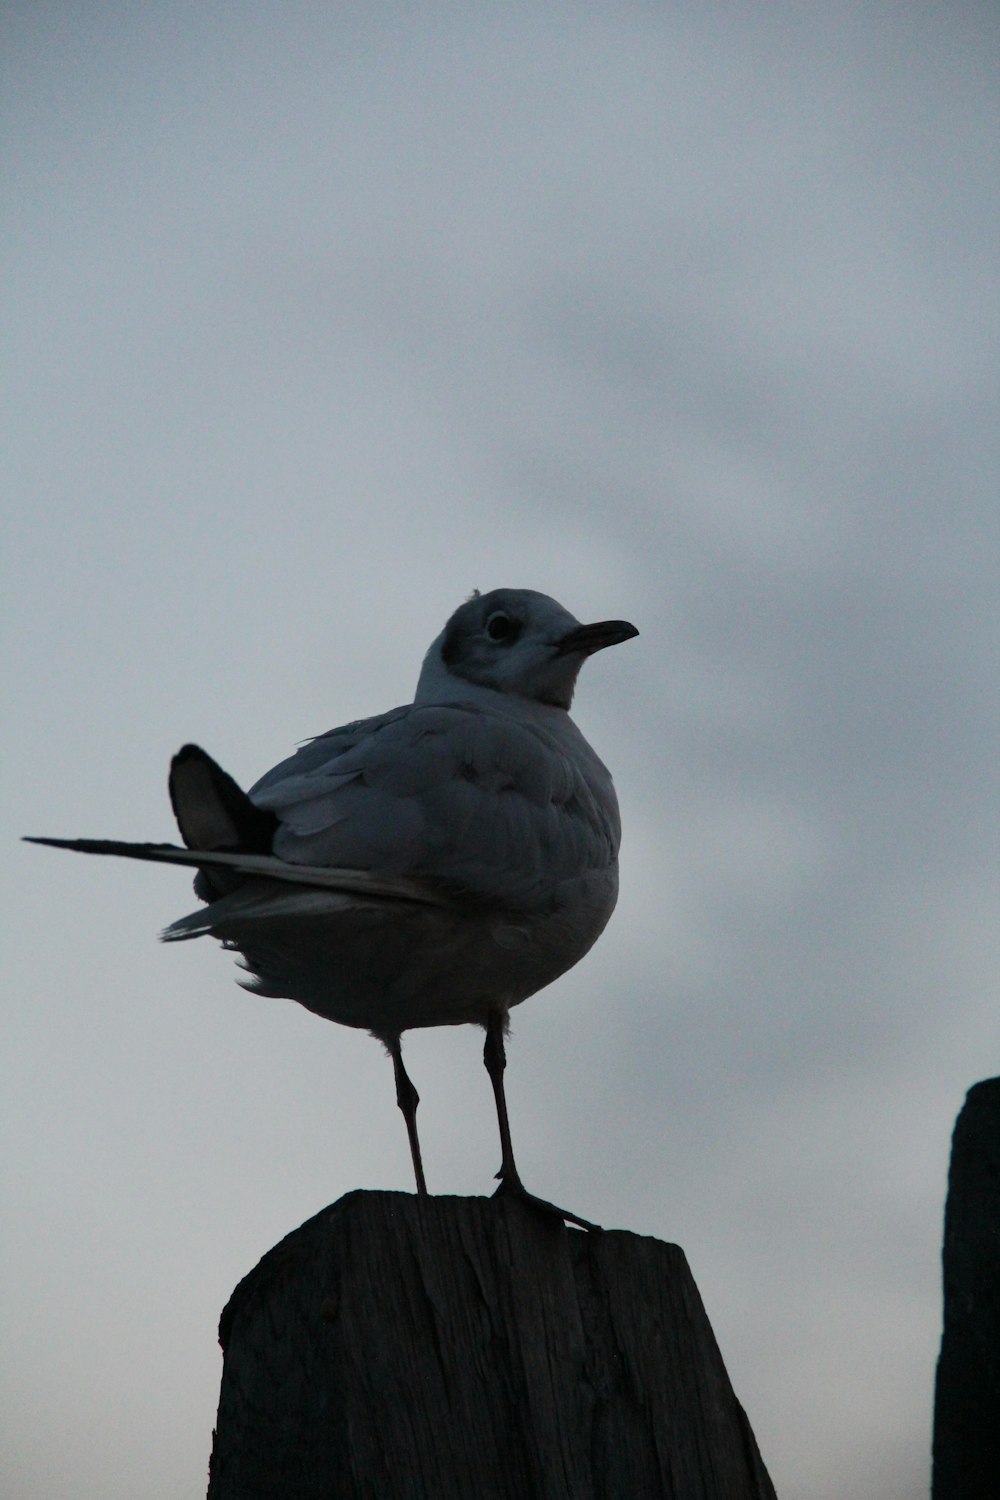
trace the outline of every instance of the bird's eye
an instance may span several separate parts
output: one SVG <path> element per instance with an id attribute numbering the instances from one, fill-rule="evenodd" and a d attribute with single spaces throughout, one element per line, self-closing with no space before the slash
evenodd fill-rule
<path id="1" fill-rule="evenodd" d="M 509 615 L 499 611 L 492 614 L 486 622 L 486 632 L 490 639 L 496 642 L 509 641 L 513 639 L 517 632 L 517 627 Z"/>

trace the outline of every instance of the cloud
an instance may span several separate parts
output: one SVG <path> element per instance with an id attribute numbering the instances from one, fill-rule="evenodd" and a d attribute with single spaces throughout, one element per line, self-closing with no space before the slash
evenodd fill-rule
<path id="1" fill-rule="evenodd" d="M 553 592 L 581 617 L 634 617 L 642 637 L 586 669 L 574 712 L 618 782 L 625 825 L 622 904 L 593 956 L 516 1013 L 509 1075 L 517 1150 L 528 1181 L 584 1213 L 683 1243 L 780 1494 L 910 1493 L 925 1452 L 939 1317 L 938 1257 L 948 1135 L 966 1086 L 995 1067 L 995 828 L 995 270 L 991 52 L 976 8 L 778 8 L 722 18 L 691 7 L 562 17 L 529 4 L 500 15 L 304 7 L 278 27 L 266 6 L 227 15 L 37 5 L 11 25 L 8 158 L 15 208 L 10 258 L 9 609 L 16 620 L 6 847 L 21 833 L 170 837 L 165 764 L 180 741 L 196 737 L 248 783 L 308 734 L 407 699 L 427 644 L 469 588 L 514 583 Z M 405 1186 L 408 1158 L 387 1062 L 367 1039 L 237 991 L 226 955 L 159 949 L 154 934 L 191 902 L 186 879 L 16 849 L 4 871 L 20 951 L 11 964 L 9 1218 L 17 1226 L 8 1276 L 36 1289 L 16 1326 L 19 1496 L 50 1495 L 65 1481 L 41 1431 L 72 1417 L 71 1470 L 113 1500 L 157 1432 L 164 1495 L 202 1480 L 218 1380 L 212 1321 L 234 1282 L 287 1229 L 351 1186 Z M 477 1036 L 463 1030 L 407 1037 L 433 1187 L 487 1192 L 497 1153 Z M 171 1328 L 151 1392 L 135 1326 Z M 66 1349 L 57 1382 L 38 1354 Z"/>

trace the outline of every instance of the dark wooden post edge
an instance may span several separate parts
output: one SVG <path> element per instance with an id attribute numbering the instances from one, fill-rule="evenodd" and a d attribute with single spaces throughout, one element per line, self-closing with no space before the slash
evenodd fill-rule
<path id="1" fill-rule="evenodd" d="M 936 1379 L 933 1444 L 932 1500 L 994 1500 L 1000 1493 L 1000 1077 L 979 1082 L 969 1090 L 953 1134 L 943 1248 L 943 1332 Z"/>

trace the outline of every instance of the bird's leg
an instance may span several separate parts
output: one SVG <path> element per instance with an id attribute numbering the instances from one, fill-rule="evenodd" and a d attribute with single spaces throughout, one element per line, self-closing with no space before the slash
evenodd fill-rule
<path id="1" fill-rule="evenodd" d="M 543 1212 L 573 1223 L 584 1229 L 596 1231 L 599 1227 L 528 1192 L 521 1181 L 514 1159 L 503 1080 L 506 1063 L 504 1038 L 506 1011 L 492 1010 L 488 1013 L 484 1051 L 484 1062 L 491 1081 L 495 1097 L 502 1153 L 501 1167 L 496 1175 L 500 1182 L 499 1194 L 516 1195 Z"/>
<path id="2" fill-rule="evenodd" d="M 504 1036 L 506 1013 L 499 1010 L 491 1010 L 488 1015 L 484 1048 L 484 1061 L 493 1089 L 496 1105 L 503 1161 L 496 1175 L 501 1183 L 516 1191 L 524 1190 L 514 1161 L 503 1079 L 506 1063 Z"/>
<path id="3" fill-rule="evenodd" d="M 393 1062 L 396 1087 L 396 1099 L 405 1121 L 418 1194 L 427 1197 L 427 1191 L 422 1162 L 416 1122 L 416 1112 L 419 1101 L 419 1096 L 405 1069 L 402 1058 L 400 1037 L 398 1035 L 387 1040 L 386 1044 Z"/>

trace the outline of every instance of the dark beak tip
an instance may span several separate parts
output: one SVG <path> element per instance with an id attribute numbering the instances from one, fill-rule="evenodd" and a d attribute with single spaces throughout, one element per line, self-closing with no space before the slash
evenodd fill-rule
<path id="1" fill-rule="evenodd" d="M 565 653 L 577 651 L 589 655 L 613 645 L 621 643 L 639 635 L 639 629 L 630 622 L 622 620 L 608 620 L 580 626 L 570 632 L 559 643 L 559 649 Z"/>
<path id="2" fill-rule="evenodd" d="M 625 620 L 608 620 L 584 627 L 588 639 L 594 642 L 595 646 L 599 649 L 606 645 L 619 644 L 638 636 L 640 632 L 634 624 Z"/>

